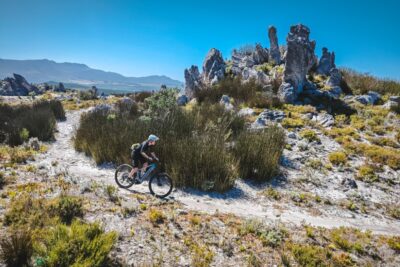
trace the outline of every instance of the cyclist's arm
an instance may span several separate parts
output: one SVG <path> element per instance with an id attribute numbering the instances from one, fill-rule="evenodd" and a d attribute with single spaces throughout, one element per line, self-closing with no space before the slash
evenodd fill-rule
<path id="1" fill-rule="evenodd" d="M 151 157 L 147 155 L 143 150 L 141 153 L 141 154 L 145 159 L 149 160 L 153 159 Z"/>
<path id="2" fill-rule="evenodd" d="M 151 154 L 152 158 L 156 159 L 158 161 L 159 160 L 155 153 L 153 152 L 151 152 Z"/>
<path id="3" fill-rule="evenodd" d="M 140 152 L 140 153 L 144 158 L 148 160 L 152 160 L 152 158 L 146 154 L 143 148 L 144 148 L 144 145 L 142 145 Z"/>

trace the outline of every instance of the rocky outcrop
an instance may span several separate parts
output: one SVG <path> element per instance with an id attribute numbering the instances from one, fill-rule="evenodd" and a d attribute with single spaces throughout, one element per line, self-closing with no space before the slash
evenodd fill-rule
<path id="1" fill-rule="evenodd" d="M 369 91 L 368 94 L 364 95 L 357 96 L 356 95 L 355 100 L 365 105 L 374 105 L 381 99 L 381 95 L 378 93 L 373 91 Z"/>
<path id="2" fill-rule="evenodd" d="M 197 66 L 193 65 L 188 69 L 185 69 L 184 73 L 185 79 L 185 92 L 186 96 L 190 99 L 194 97 L 197 90 L 200 90 L 204 87 L 212 85 L 223 79 L 225 77 L 225 73 L 226 65 L 219 50 L 212 48 L 208 53 L 203 63 L 203 71 L 201 75 Z"/>
<path id="3" fill-rule="evenodd" d="M 203 81 L 206 84 L 211 85 L 216 83 L 225 77 L 225 68 L 226 66 L 221 53 L 220 51 L 214 48 L 212 48 L 208 53 L 204 61 L 203 66 L 203 71 L 202 75 Z"/>
<path id="4" fill-rule="evenodd" d="M 266 109 L 262 112 L 261 112 L 255 122 L 252 124 L 252 128 L 258 128 L 263 127 L 269 124 L 273 124 L 278 122 L 282 122 L 282 121 L 286 116 L 284 112 L 279 110 L 272 110 Z"/>
<path id="5" fill-rule="evenodd" d="M 66 90 L 63 83 L 60 82 L 59 84 L 54 86 L 53 89 L 53 91 L 58 92 L 66 92 Z"/>
<path id="6" fill-rule="evenodd" d="M 252 52 L 252 57 L 255 65 L 260 65 L 265 63 L 269 61 L 268 60 L 269 55 L 268 50 L 264 48 L 259 44 L 257 44 L 253 53 Z"/>
<path id="7" fill-rule="evenodd" d="M 315 45 L 315 41 L 310 41 L 309 36 L 310 32 L 309 28 L 301 24 L 291 27 L 290 31 L 287 37 L 287 51 L 285 61 L 284 81 L 279 90 L 279 96 L 283 102 L 292 103 L 296 99 L 298 94 L 302 92 L 304 86 L 307 82 L 306 76 L 310 69 L 316 64 L 317 60 L 314 53 Z"/>
<path id="8" fill-rule="evenodd" d="M 248 76 L 242 72 L 246 71 L 249 72 L 249 69 L 253 69 L 257 65 L 261 65 L 268 62 L 269 53 L 267 49 L 263 48 L 260 44 L 257 44 L 254 49 L 255 50 L 249 51 L 245 51 L 245 52 L 234 49 L 232 53 L 232 67 L 231 72 L 237 75 Z"/>
<path id="9" fill-rule="evenodd" d="M 342 76 L 339 70 L 335 68 L 333 68 L 329 71 L 329 75 L 330 75 L 325 84 L 325 85 L 328 89 L 328 93 L 334 98 L 339 98 L 340 96 L 343 92 L 340 86 L 341 84 Z"/>
<path id="10" fill-rule="evenodd" d="M 319 74 L 325 75 L 329 75 L 330 72 L 332 68 L 336 68 L 335 63 L 335 53 L 333 52 L 329 52 L 327 48 L 324 47 L 322 50 L 322 54 L 317 67 L 316 72 Z"/>
<path id="11" fill-rule="evenodd" d="M 24 77 L 18 74 L 13 74 L 14 78 L 8 77 L 3 80 L 0 81 L 0 95 L 15 96 L 26 96 L 32 93 L 37 94 L 39 93 L 39 89 L 35 86 L 28 83 Z"/>
<path id="12" fill-rule="evenodd" d="M 188 98 L 193 98 L 195 95 L 195 91 L 200 90 L 202 82 L 201 81 L 201 77 L 197 66 L 193 65 L 188 69 L 185 69 L 184 73 L 185 81 L 185 93 Z"/>
<path id="13" fill-rule="evenodd" d="M 326 82 L 326 85 L 330 87 L 340 86 L 342 78 L 342 76 L 339 70 L 335 68 L 333 68 L 329 71 L 329 75 L 330 75 Z"/>
<path id="14" fill-rule="evenodd" d="M 281 52 L 278 44 L 277 31 L 275 27 L 274 26 L 270 26 L 268 30 L 268 35 L 270 43 L 269 57 L 269 61 L 274 64 L 280 64 L 281 62 Z"/>
<path id="15" fill-rule="evenodd" d="M 384 107 L 390 110 L 400 110 L 400 96 L 390 96 L 389 100 L 385 103 Z"/>

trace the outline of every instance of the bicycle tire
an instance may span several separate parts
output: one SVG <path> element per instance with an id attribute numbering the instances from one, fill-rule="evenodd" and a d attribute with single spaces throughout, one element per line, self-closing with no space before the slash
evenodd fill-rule
<path id="1" fill-rule="evenodd" d="M 171 194 L 173 187 L 173 183 L 171 177 L 166 173 L 158 173 L 160 174 L 153 175 L 150 179 L 148 184 L 149 186 L 150 193 L 155 196 L 160 198 L 164 198 Z M 167 192 L 168 193 L 162 194 L 156 194 L 153 189 L 152 186 L 153 183 L 156 182 L 156 178 L 161 176 L 165 177 L 168 181 L 170 185 L 170 187 Z"/>
<path id="2" fill-rule="evenodd" d="M 119 166 L 118 166 L 115 172 L 115 181 L 119 187 L 126 189 L 132 186 L 135 182 L 133 178 L 129 180 L 129 182 L 125 185 L 120 182 L 118 178 L 118 174 L 122 171 L 123 168 L 127 168 L 129 170 L 128 173 L 132 170 L 133 167 L 131 165 L 127 164 L 123 164 Z"/>

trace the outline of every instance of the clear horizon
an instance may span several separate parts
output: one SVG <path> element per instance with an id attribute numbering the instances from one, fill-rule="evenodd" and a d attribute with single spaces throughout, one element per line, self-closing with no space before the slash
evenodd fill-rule
<path id="1" fill-rule="evenodd" d="M 316 53 L 319 57 L 323 46 L 336 53 L 336 62 L 339 67 L 349 67 L 361 72 L 367 72 L 379 77 L 400 80 L 400 51 L 397 46 L 400 41 L 400 19 L 397 13 L 400 8 L 400 2 L 392 0 L 384 1 L 347 1 L 339 0 L 334 2 L 308 1 L 301 3 L 291 0 L 280 3 L 273 1 L 247 1 L 246 6 L 240 1 L 220 1 L 216 3 L 208 0 L 199 2 L 153 1 L 149 4 L 142 1 L 103 1 L 86 0 L 63 2 L 44 0 L 33 1 L 23 0 L 2 0 L 0 4 L 0 9 L 4 11 L 0 20 L 0 59 L 46 59 L 62 62 L 81 63 L 95 69 L 114 72 L 127 76 L 165 75 L 183 82 L 183 70 L 193 65 L 201 66 L 204 58 L 210 48 L 214 47 L 222 51 L 224 58 L 230 58 L 230 51 L 242 45 L 260 43 L 269 49 L 267 26 L 273 25 L 277 26 L 279 43 L 283 45 L 291 24 L 303 23 L 311 29 L 310 38 L 317 41 Z"/>

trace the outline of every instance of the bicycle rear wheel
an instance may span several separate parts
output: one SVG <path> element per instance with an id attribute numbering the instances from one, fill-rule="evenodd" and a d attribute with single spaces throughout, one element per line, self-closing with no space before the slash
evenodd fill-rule
<path id="1" fill-rule="evenodd" d="M 173 187 L 172 179 L 170 178 L 168 174 L 164 173 L 159 173 L 159 174 L 152 176 L 149 181 L 149 189 L 151 193 L 152 194 L 156 196 L 156 197 L 163 198 L 167 197 L 172 191 Z"/>
<path id="2" fill-rule="evenodd" d="M 129 175 L 132 170 L 133 167 L 127 164 L 124 164 L 117 167 L 115 174 L 115 180 L 118 186 L 125 189 L 130 187 L 134 184 L 135 180 L 134 178 L 130 178 Z"/>

